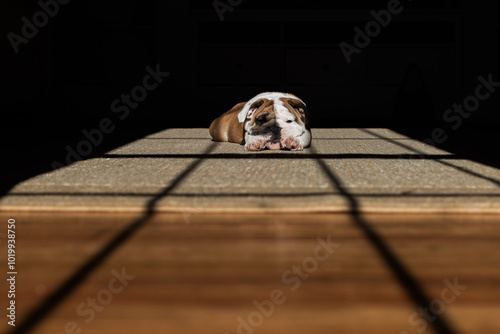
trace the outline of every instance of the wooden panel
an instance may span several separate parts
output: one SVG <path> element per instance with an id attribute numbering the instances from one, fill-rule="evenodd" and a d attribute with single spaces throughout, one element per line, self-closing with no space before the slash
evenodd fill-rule
<path id="1" fill-rule="evenodd" d="M 60 303 L 37 324 L 36 333 L 57 333 L 81 329 L 84 333 L 134 333 L 146 331 L 150 333 L 237 333 L 240 325 L 240 332 L 271 333 L 279 332 L 296 333 L 374 333 L 433 333 L 433 321 L 422 322 L 418 307 L 438 306 L 448 281 L 468 285 L 453 301 L 445 304 L 445 311 L 439 316 L 449 325 L 450 333 L 497 333 L 500 327 L 497 315 L 500 310 L 499 258 L 497 248 L 500 231 L 499 218 L 494 216 L 418 216 L 376 215 L 363 217 L 407 272 L 421 286 L 430 305 L 414 305 L 408 291 L 395 278 L 392 266 L 380 252 L 380 248 L 358 227 L 359 220 L 347 215 L 197 215 L 162 215 L 147 219 L 131 216 L 101 215 L 1 214 L 0 219 L 16 218 L 18 249 L 18 327 L 32 315 L 28 312 L 35 306 L 47 311 L 46 301 L 64 281 L 102 250 L 106 243 L 115 240 L 108 253 L 93 265 L 87 266 L 88 274 L 74 289 L 69 289 Z M 336 243 L 331 254 L 318 250 L 318 237 Z M 133 222 L 137 223 L 125 237 L 115 238 Z M 3 322 L 1 328 L 4 333 L 8 326 Z M 272 297 L 281 303 L 268 302 Z"/>

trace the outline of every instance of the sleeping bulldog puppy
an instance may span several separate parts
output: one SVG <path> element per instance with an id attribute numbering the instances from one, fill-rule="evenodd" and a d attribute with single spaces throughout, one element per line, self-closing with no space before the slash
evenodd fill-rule
<path id="1" fill-rule="evenodd" d="M 308 117 L 308 113 L 305 103 L 295 95 L 276 92 L 266 92 L 258 95 L 246 102 L 239 103 L 231 109 L 214 120 L 211 124 L 209 130 L 210 134 L 215 141 L 243 144 L 246 151 L 258 151 L 267 148 L 273 150 L 285 149 L 294 150 L 302 150 L 310 145 L 311 139 L 311 134 Z"/>

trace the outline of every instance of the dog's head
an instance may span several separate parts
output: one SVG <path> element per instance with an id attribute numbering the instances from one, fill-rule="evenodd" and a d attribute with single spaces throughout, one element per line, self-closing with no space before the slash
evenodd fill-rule
<path id="1" fill-rule="evenodd" d="M 305 103 L 297 97 L 291 94 L 281 93 L 262 93 L 249 100 L 238 115 L 238 119 L 240 123 L 245 123 L 245 129 L 248 136 L 257 136 L 265 140 L 269 149 L 280 149 L 280 139 L 288 137 L 297 137 L 301 135 L 309 129 L 307 109 Z"/>

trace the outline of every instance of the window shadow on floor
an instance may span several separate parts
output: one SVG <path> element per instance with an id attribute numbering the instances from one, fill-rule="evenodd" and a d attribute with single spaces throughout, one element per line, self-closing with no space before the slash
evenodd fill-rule
<path id="1" fill-rule="evenodd" d="M 189 175 L 194 171 L 199 164 L 203 161 L 205 156 L 211 153 L 216 147 L 216 143 L 208 143 L 207 147 L 200 157 L 189 165 L 166 187 L 149 200 L 144 208 L 145 212 L 137 219 L 130 223 L 127 227 L 117 234 L 115 238 L 108 243 L 77 270 L 51 294 L 28 314 L 25 321 L 22 322 L 10 333 L 17 334 L 29 332 L 32 329 L 41 321 L 75 289 L 102 263 L 114 252 L 141 228 L 149 222 L 151 217 L 155 214 L 157 203 L 171 192 Z"/>
<path id="2" fill-rule="evenodd" d="M 298 154 L 291 152 L 285 152 L 278 154 L 248 154 L 244 152 L 240 154 L 212 154 L 218 144 L 206 139 L 201 139 L 206 141 L 206 149 L 199 154 L 181 156 L 187 159 L 196 159 L 185 168 L 174 180 L 159 193 L 152 194 L 146 205 L 144 214 L 139 218 L 131 222 L 128 227 L 119 232 L 114 239 L 88 260 L 63 283 L 60 287 L 37 307 L 29 313 L 25 321 L 10 333 L 24 333 L 31 329 L 57 306 L 72 291 L 78 286 L 104 261 L 150 220 L 154 213 L 158 202 L 163 198 L 167 196 L 206 159 L 237 159 L 253 157 L 257 159 L 315 159 L 323 172 L 337 192 L 345 198 L 349 206 L 349 212 L 354 222 L 374 248 L 417 307 L 425 307 L 430 304 L 430 299 L 425 293 L 419 282 L 411 274 L 387 243 L 377 232 L 371 224 L 362 214 L 358 198 L 347 190 L 334 170 L 325 163 L 324 159 L 341 159 L 345 158 L 354 159 L 376 158 L 391 159 L 402 159 L 397 155 L 371 154 L 367 155 L 337 154 L 320 154 L 312 147 L 308 153 Z M 412 153 L 417 158 L 428 159 L 458 170 L 469 175 L 489 181 L 500 187 L 500 180 L 485 176 L 455 165 L 446 159 L 456 159 L 457 157 L 444 154 L 433 155 L 425 154 L 409 146 L 402 141 L 387 137 L 368 129 L 359 129 L 372 138 L 376 138 L 401 147 Z M 435 330 L 439 333 L 451 334 L 456 332 L 443 315 L 436 315 L 436 320 L 432 322 Z M 100 153 L 96 151 L 96 156 L 121 159 L 126 158 L 154 157 L 162 159 L 179 158 L 179 155 L 125 155 Z M 134 133 L 133 137 L 123 138 L 119 145 L 129 142 L 144 134 Z M 103 146 L 102 150 L 108 150 L 109 146 Z"/>
<path id="3" fill-rule="evenodd" d="M 454 154 L 462 158 L 474 161 L 500 169 L 500 155 L 498 152 L 498 144 L 500 144 L 500 133 L 497 122 L 492 122 L 491 124 L 477 123 L 463 126 L 455 131 L 448 130 L 444 127 L 437 126 L 417 127 L 393 126 L 390 128 L 397 132 L 416 140 L 434 144 L 438 148 Z M 437 129 L 443 129 L 446 140 L 433 140 L 433 132 Z"/>
<path id="4" fill-rule="evenodd" d="M 369 221 L 362 215 L 360 205 L 358 199 L 347 190 L 343 185 L 342 181 L 330 167 L 321 159 L 316 159 L 319 165 L 332 184 L 348 202 L 349 209 L 349 213 L 352 217 L 355 224 L 363 233 L 366 238 L 375 249 L 380 257 L 382 258 L 398 282 L 404 289 L 410 298 L 417 307 L 426 307 L 430 305 L 431 299 L 427 296 L 419 283 L 409 272 L 405 266 L 397 256 L 390 248 L 386 241 L 381 237 L 371 225 Z M 437 333 L 448 334 L 458 333 L 443 315 L 436 315 L 435 319 L 431 324 Z"/>
<path id="5" fill-rule="evenodd" d="M 0 165 L 0 198 L 6 195 L 15 185 L 38 175 L 55 170 L 52 165 L 55 160 L 65 166 L 75 163 L 76 159 L 72 158 L 70 163 L 66 162 L 69 148 L 75 149 L 80 141 L 87 139 L 80 133 L 85 127 L 81 125 L 75 128 L 41 125 L 40 128 L 28 128 L 16 127 L 9 130 L 5 130 L 0 133 L 0 144 L 2 155 L 5 159 Z M 82 160 L 91 159 L 102 155 L 106 152 L 124 145 L 148 135 L 166 129 L 163 124 L 155 124 L 148 125 L 140 124 L 127 124 L 123 123 L 112 133 L 105 136 L 100 144 L 94 147 L 89 155 L 82 157 Z"/>
<path id="6" fill-rule="evenodd" d="M 412 152 L 412 154 L 405 154 L 405 158 L 410 158 L 415 155 L 419 156 L 420 154 L 420 159 L 426 159 L 427 154 L 408 145 L 402 142 L 394 140 L 390 138 L 381 135 L 371 130 L 365 129 L 360 129 L 367 134 L 378 138 L 386 141 L 394 145 L 402 148 L 408 151 Z M 500 187 L 500 179 L 493 178 L 476 172 L 472 170 L 459 166 L 450 161 L 446 161 L 446 158 L 442 159 L 433 159 L 441 165 L 453 168 L 461 172 L 474 177 L 485 180 L 499 187 Z M 456 159 L 467 159 L 466 157 L 458 155 Z M 492 147 L 488 146 L 490 150 L 490 152 Z M 456 160 L 454 156 L 453 155 L 453 160 Z"/>

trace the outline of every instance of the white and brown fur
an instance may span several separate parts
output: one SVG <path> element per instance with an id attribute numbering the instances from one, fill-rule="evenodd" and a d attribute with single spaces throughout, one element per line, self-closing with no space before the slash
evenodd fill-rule
<path id="1" fill-rule="evenodd" d="M 210 134 L 215 141 L 245 144 L 245 151 L 258 151 L 266 148 L 274 150 L 280 149 L 301 150 L 309 146 L 312 138 L 309 124 L 307 107 L 304 102 L 294 95 L 286 93 L 272 92 L 267 92 L 258 95 L 246 102 L 238 103 L 231 109 L 214 120 L 209 127 Z"/>

